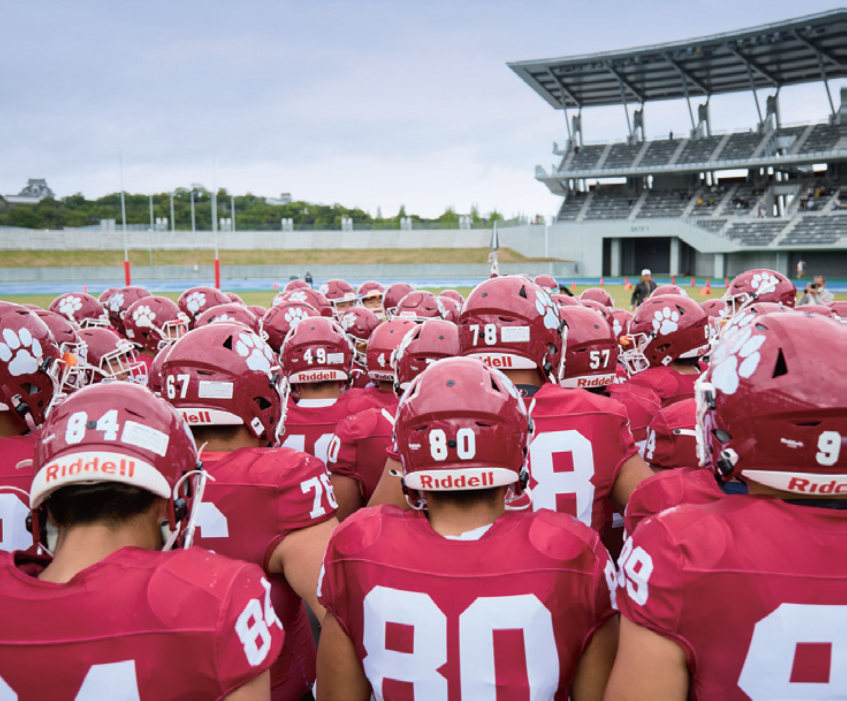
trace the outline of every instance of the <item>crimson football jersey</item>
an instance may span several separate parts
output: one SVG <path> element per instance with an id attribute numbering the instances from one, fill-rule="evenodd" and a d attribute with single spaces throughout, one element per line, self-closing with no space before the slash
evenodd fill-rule
<path id="1" fill-rule="evenodd" d="M 658 366 L 649 368 L 630 377 L 629 382 L 633 384 L 650 388 L 660 396 L 662 408 L 675 402 L 694 397 L 694 385 L 700 374 L 683 374 L 670 367 Z"/>
<path id="2" fill-rule="evenodd" d="M 613 614 L 609 588 L 615 578 L 613 565 L 594 532 L 564 515 L 547 512 L 507 512 L 488 527 L 452 540 L 433 532 L 424 513 L 386 505 L 358 511 L 336 529 L 326 553 L 318 597 L 350 637 L 377 699 L 448 700 L 550 698 L 565 700 L 579 659 L 593 632 Z"/>
<path id="3" fill-rule="evenodd" d="M 366 397 L 372 400 L 376 406 L 387 409 L 392 415 L 395 414 L 399 401 L 399 399 L 392 390 L 381 390 L 375 386 L 371 385 L 364 388 L 361 396 Z"/>
<path id="4" fill-rule="evenodd" d="M 125 547 L 78 573 L 68 583 L 53 583 L 36 579 L 50 560 L 17 553 L 0 554 L 0 697 L 25 701 L 95 701 L 118 698 L 157 701 L 164 699 L 220 699 L 271 667 L 283 643 L 284 632 L 271 604 L 270 587 L 259 568 L 196 548 L 165 552 Z"/>
<path id="5" fill-rule="evenodd" d="M 578 388 L 564 389 L 552 384 L 545 384 L 532 396 L 524 399 L 535 426 L 535 435 L 529 450 L 530 486 L 532 490 L 532 503 L 535 510 L 544 508 L 569 514 L 602 534 L 605 521 L 605 502 L 611 492 L 622 464 L 638 452 L 628 425 L 628 418 L 624 407 L 614 400 Z"/>
<path id="6" fill-rule="evenodd" d="M 647 428 L 654 417 L 661 407 L 661 398 L 652 390 L 643 386 L 625 383 L 609 385 L 606 390 L 609 397 L 621 403 L 626 409 L 630 424 L 630 429 L 637 446 L 641 450 L 647 441 Z"/>
<path id="7" fill-rule="evenodd" d="M 691 398 L 676 402 L 663 408 L 655 415 L 648 428 L 644 457 L 651 467 L 665 469 L 695 466 L 699 464 L 696 448 L 696 400 Z"/>
<path id="8" fill-rule="evenodd" d="M 728 496 L 720 487 L 712 471 L 702 468 L 682 468 L 662 471 L 639 483 L 631 495 L 628 502 L 624 519 L 627 532 L 632 534 L 639 523 L 648 517 L 682 504 L 708 504 Z"/>
<path id="9" fill-rule="evenodd" d="M 847 667 L 844 663 L 847 609 L 847 515 L 845 511 L 752 496 L 731 496 L 703 506 L 685 505 L 642 522 L 622 552 L 617 599 L 622 615 L 672 641 L 685 652 L 690 673 L 690 698 L 702 701 L 715 700 L 843 698 L 847 687 Z"/>
<path id="10" fill-rule="evenodd" d="M 373 408 L 343 419 L 338 425 L 328 451 L 327 467 L 330 473 L 355 479 L 359 485 L 364 503 L 369 501 L 382 475 L 387 457 L 386 451 L 392 443 L 394 423 L 394 417 L 387 409 Z"/>
<path id="11" fill-rule="evenodd" d="M 275 549 L 288 533 L 327 521 L 335 515 L 336 505 L 325 466 L 318 458 L 291 449 L 243 448 L 230 453 L 203 453 L 203 463 L 213 480 L 208 481 L 197 518 L 197 544 L 221 554 L 262 566 L 270 582 L 272 602 L 285 630 L 286 638 L 282 653 L 272 669 L 271 681 L 274 701 L 298 700 L 315 680 L 316 651 L 303 602 L 282 576 L 269 573 L 267 567 Z"/>
<path id="12" fill-rule="evenodd" d="M 29 495 L 34 475 L 31 463 L 18 468 L 18 464 L 33 460 L 37 433 L 24 436 L 11 436 L 0 439 L 0 551 L 30 550 L 34 552 L 33 537 L 26 527 L 27 518 L 30 512 L 28 498 L 14 489 L 21 490 Z"/>
<path id="13" fill-rule="evenodd" d="M 301 399 L 295 403 L 293 399 L 289 400 L 284 426 L 283 446 L 304 452 L 317 457 L 326 463 L 328 448 L 337 424 L 346 417 L 376 406 L 376 402 L 358 389 L 352 389 L 345 392 L 337 399 Z"/>
<path id="14" fill-rule="evenodd" d="M 355 366 L 351 371 L 351 381 L 349 387 L 351 389 L 364 389 L 370 384 L 370 378 L 366 370 Z"/>

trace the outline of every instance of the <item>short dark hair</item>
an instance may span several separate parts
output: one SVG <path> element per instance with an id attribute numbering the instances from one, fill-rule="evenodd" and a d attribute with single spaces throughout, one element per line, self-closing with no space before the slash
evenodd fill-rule
<path id="1" fill-rule="evenodd" d="M 327 381 L 318 382 L 300 383 L 292 383 L 295 388 L 304 386 L 308 385 L 309 387 L 317 390 L 321 390 L 338 384 L 343 381 L 337 380 L 331 380 Z"/>
<path id="2" fill-rule="evenodd" d="M 149 509 L 158 497 L 152 492 L 137 487 L 116 482 L 104 482 L 96 484 L 70 485 L 62 488 L 53 493 L 45 503 L 56 525 L 63 528 L 96 523 L 103 523 L 110 527 L 120 526 L 132 520 Z"/>
<path id="3" fill-rule="evenodd" d="M 487 489 L 452 491 L 427 491 L 426 496 L 427 500 L 430 505 L 434 503 L 458 506 L 464 508 L 468 508 L 493 501 L 493 500 L 502 498 L 502 487 L 485 488 Z"/>
<path id="4" fill-rule="evenodd" d="M 233 441 L 244 426 L 242 425 L 191 425 L 190 429 L 199 448 L 204 443 L 213 440 Z"/>

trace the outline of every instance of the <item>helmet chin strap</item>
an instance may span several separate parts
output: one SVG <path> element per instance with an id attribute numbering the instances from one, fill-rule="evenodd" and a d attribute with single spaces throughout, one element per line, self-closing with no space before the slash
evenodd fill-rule
<path id="1" fill-rule="evenodd" d="M 201 468 L 184 474 L 175 485 L 173 491 L 173 499 L 175 503 L 179 498 L 179 490 L 182 485 L 189 477 L 196 476 L 198 480 L 195 482 L 191 508 L 184 530 L 185 534 L 181 548 L 188 548 L 192 546 L 196 527 L 196 520 L 199 508 L 201 504 L 207 480 L 214 478 Z M 164 543 L 163 551 L 169 551 L 173 549 L 182 530 L 177 522 L 175 529 L 171 531 L 169 521 L 163 521 L 161 526 Z"/>

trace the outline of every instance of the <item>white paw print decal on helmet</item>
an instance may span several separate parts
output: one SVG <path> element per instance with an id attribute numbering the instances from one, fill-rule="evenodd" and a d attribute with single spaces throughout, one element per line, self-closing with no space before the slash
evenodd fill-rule
<path id="1" fill-rule="evenodd" d="M 776 286 L 779 282 L 778 278 L 768 273 L 755 273 L 751 281 L 751 286 L 755 291 L 764 290 Z"/>
<path id="2" fill-rule="evenodd" d="M 327 292 L 329 291 L 329 287 L 327 283 L 325 283 L 320 286 L 318 291 L 322 294 L 326 296 Z"/>
<path id="3" fill-rule="evenodd" d="M 75 312 L 81 309 L 82 302 L 78 297 L 70 296 L 62 300 L 59 305 L 59 312 L 73 320 Z"/>
<path id="4" fill-rule="evenodd" d="M 548 293 L 542 289 L 537 289 L 535 306 L 539 314 L 543 316 L 545 327 L 549 329 L 558 329 L 560 325 L 560 319 L 557 311 L 557 307 Z"/>
<path id="5" fill-rule="evenodd" d="M 145 305 L 137 307 L 133 312 L 133 320 L 138 327 L 153 327 L 153 321 L 156 317 L 156 313 L 152 311 L 150 307 Z"/>
<path id="6" fill-rule="evenodd" d="M 39 341 L 33 338 L 29 330 L 25 328 L 20 329 L 17 333 L 12 329 L 7 328 L 2 331 L 3 342 L 0 342 L 0 360 L 8 364 L 8 371 L 13 376 L 19 376 L 33 373 L 38 370 L 42 353 L 42 348 Z"/>
<path id="7" fill-rule="evenodd" d="M 119 292 L 112 295 L 109 301 L 109 307 L 112 312 L 119 312 L 124 302 L 124 295 Z"/>
<path id="8" fill-rule="evenodd" d="M 301 291 L 295 291 L 289 295 L 288 299 L 291 301 L 306 303 L 307 301 L 307 296 L 305 292 Z"/>
<path id="9" fill-rule="evenodd" d="M 195 316 L 202 306 L 204 306 L 206 301 L 206 297 L 204 293 L 200 292 L 194 292 L 186 299 L 186 307 Z"/>
<path id="10" fill-rule="evenodd" d="M 246 359 L 247 366 L 252 370 L 269 373 L 273 364 L 275 364 L 273 352 L 269 346 L 260 338 L 254 334 L 240 333 L 236 342 L 235 348 L 239 355 Z"/>
<path id="11" fill-rule="evenodd" d="M 750 378 L 757 368 L 762 357 L 758 351 L 765 341 L 765 336 L 760 335 L 754 336 L 752 327 L 747 327 L 720 343 L 716 348 L 712 358 L 712 383 L 718 390 L 730 395 L 736 393 L 741 378 Z"/>
<path id="12" fill-rule="evenodd" d="M 743 311 L 732 317 L 725 327 L 722 334 L 722 338 L 727 339 L 746 326 L 756 318 L 756 314 L 751 312 Z"/>
<path id="13" fill-rule="evenodd" d="M 210 323 L 225 322 L 229 322 L 236 321 L 235 317 L 231 317 L 225 313 L 213 319 Z"/>
<path id="14" fill-rule="evenodd" d="M 296 307 L 286 310 L 284 317 L 285 321 L 289 323 L 291 328 L 295 327 L 307 317 L 305 312 L 302 308 Z"/>
<path id="15" fill-rule="evenodd" d="M 678 323 L 680 316 L 677 310 L 672 310 L 665 306 L 661 311 L 655 311 L 652 323 L 653 328 L 658 334 L 665 335 L 672 333 L 678 330 Z"/>
<path id="16" fill-rule="evenodd" d="M 349 313 L 343 316 L 340 320 L 340 324 L 345 331 L 349 331 L 350 328 L 355 324 L 356 318 L 355 314 Z"/>
<path id="17" fill-rule="evenodd" d="M 623 328 L 620 322 L 617 318 L 613 318 L 613 332 L 616 337 L 620 336 L 623 330 Z"/>

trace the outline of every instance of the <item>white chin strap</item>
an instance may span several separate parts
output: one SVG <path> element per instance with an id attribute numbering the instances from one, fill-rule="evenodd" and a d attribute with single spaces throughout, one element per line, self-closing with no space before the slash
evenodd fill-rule
<path id="1" fill-rule="evenodd" d="M 172 497 L 175 502 L 179 497 L 179 490 L 182 485 L 189 477 L 196 476 L 196 481 L 194 485 L 194 494 L 191 508 L 185 528 L 185 536 L 182 547 L 188 549 L 193 543 L 197 515 L 205 489 L 207 479 L 215 479 L 202 469 L 186 472 L 178 481 L 174 487 Z M 163 521 L 161 525 L 164 544 L 163 551 L 170 551 L 175 545 L 181 530 L 178 523 L 175 530 L 171 530 L 168 521 Z"/>

